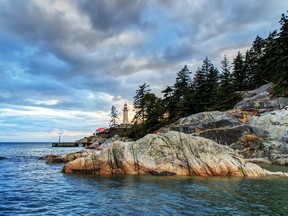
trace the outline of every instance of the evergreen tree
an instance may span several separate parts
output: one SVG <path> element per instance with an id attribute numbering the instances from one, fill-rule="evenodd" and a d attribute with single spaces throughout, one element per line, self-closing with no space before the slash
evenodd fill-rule
<path id="1" fill-rule="evenodd" d="M 231 66 L 226 56 L 224 56 L 224 58 L 221 62 L 221 67 L 220 82 L 216 98 L 217 98 L 217 102 L 215 107 L 213 108 L 217 110 L 223 111 L 227 110 L 231 108 L 241 99 L 240 95 L 236 94 L 232 84 Z"/>
<path id="2" fill-rule="evenodd" d="M 145 113 L 145 118 L 144 129 L 146 133 L 150 133 L 156 131 L 154 130 L 158 130 L 162 125 L 163 127 L 163 107 L 162 100 L 159 98 L 155 96 L 156 95 L 152 93 L 148 93 L 143 97 L 143 101 Z"/>
<path id="3" fill-rule="evenodd" d="M 277 63 L 279 54 L 276 52 L 278 52 L 277 43 L 277 32 L 276 30 L 269 34 L 269 36 L 264 40 L 264 44 L 263 55 L 259 58 L 255 67 L 255 71 L 256 81 L 257 86 L 256 87 L 266 84 L 269 82 L 273 82 L 273 78 L 275 75 L 275 63 L 276 61 Z"/>
<path id="4" fill-rule="evenodd" d="M 209 110 L 213 110 L 216 105 L 218 101 L 217 97 L 217 93 L 219 84 L 219 74 L 218 69 L 213 66 L 213 63 L 212 66 L 208 72 L 207 77 L 207 88 L 206 90 L 209 95 L 207 103 L 207 109 Z"/>
<path id="5" fill-rule="evenodd" d="M 283 13 L 279 22 L 281 25 L 279 36 L 275 45 L 275 49 L 277 50 L 277 61 L 274 62 L 274 66 L 275 75 L 273 80 L 276 85 L 274 89 L 274 93 L 275 95 L 284 96 L 288 96 L 288 16 L 284 14 Z"/>
<path id="6" fill-rule="evenodd" d="M 184 96 L 190 88 L 191 86 L 191 80 L 190 75 L 191 73 L 186 65 L 185 65 L 182 70 L 177 73 L 176 81 L 174 85 L 174 95 L 179 99 L 184 97 Z"/>
<path id="7" fill-rule="evenodd" d="M 200 112 L 211 109 L 211 104 L 214 100 L 214 92 L 210 92 L 215 90 L 217 85 L 216 82 L 218 82 L 217 79 L 217 73 L 218 75 L 217 69 L 215 69 L 211 61 L 206 57 L 203 62 L 202 67 L 197 69 L 193 82 L 193 92 L 194 90 L 193 98 L 195 106 L 195 113 Z"/>
<path id="8" fill-rule="evenodd" d="M 243 70 L 245 71 L 246 75 L 246 79 L 247 83 L 246 88 L 250 90 L 255 88 L 256 86 L 256 81 L 257 83 L 255 72 L 255 63 L 252 55 L 251 54 L 251 50 L 247 50 L 245 56 L 245 58 L 243 66 Z"/>
<path id="9" fill-rule="evenodd" d="M 281 18 L 279 22 L 281 26 L 279 34 L 276 30 L 269 34 L 269 35 L 264 41 L 264 45 L 263 54 L 259 60 L 257 66 L 257 70 L 256 74 L 258 79 L 258 86 L 271 82 L 275 84 L 274 91 L 274 95 L 284 96 L 288 96 L 288 72 L 287 74 L 288 68 L 288 47 L 287 49 L 288 41 L 288 19 L 286 14 L 282 14 Z"/>
<path id="10" fill-rule="evenodd" d="M 265 40 L 258 35 L 257 36 L 253 42 L 252 46 L 246 53 L 244 63 L 244 70 L 246 74 L 247 78 L 246 83 L 247 84 L 246 88 L 249 90 L 254 89 L 261 85 L 263 83 L 262 79 L 261 70 L 259 67 L 259 62 L 263 56 L 264 55 L 265 41 Z"/>
<path id="11" fill-rule="evenodd" d="M 131 129 L 131 131 L 129 137 L 136 139 L 138 139 L 142 137 L 148 133 L 151 133 L 157 130 L 162 127 L 164 122 L 163 117 L 163 104 L 161 99 L 155 96 L 155 94 L 148 92 L 146 92 L 141 99 L 141 104 L 142 106 L 140 111 L 144 113 L 138 114 L 142 117 L 141 122 L 137 119 Z"/>
<path id="12" fill-rule="evenodd" d="M 244 66 L 243 57 L 240 51 L 239 51 L 236 57 L 233 62 L 234 67 L 233 70 L 232 77 L 234 86 L 237 91 L 242 91 L 246 89 L 247 83 L 247 75 L 244 69 Z"/>
<path id="13" fill-rule="evenodd" d="M 187 101 L 187 96 L 191 94 L 191 88 L 192 84 L 190 75 L 191 73 L 186 65 L 185 65 L 182 70 L 177 73 L 176 81 L 174 85 L 174 93 L 173 98 L 176 106 L 175 107 L 175 116 L 172 115 L 171 117 L 174 117 L 178 118 L 186 116 L 188 113 L 189 115 L 189 109 L 187 109 L 189 106 L 189 104 L 187 104 L 188 100 Z"/>
<path id="14" fill-rule="evenodd" d="M 140 123 L 145 121 L 145 106 L 144 101 L 143 99 L 146 94 L 152 90 L 147 88 L 150 86 L 145 83 L 143 85 L 139 86 L 139 88 L 140 89 L 136 90 L 136 95 L 132 98 L 134 99 L 133 104 L 134 109 L 135 111 L 135 115 L 132 122 L 137 123 L 141 122 Z"/>
<path id="15" fill-rule="evenodd" d="M 164 112 L 168 119 L 169 120 L 170 120 L 174 119 L 177 115 L 176 109 L 176 105 L 178 100 L 177 99 L 174 95 L 174 88 L 171 86 L 167 86 L 166 89 L 161 92 L 162 93 L 164 94 L 163 103 L 164 108 L 163 112 Z"/>
<path id="16" fill-rule="evenodd" d="M 232 82 L 231 67 L 229 60 L 228 60 L 226 55 L 225 55 L 223 60 L 221 62 L 221 69 L 222 69 L 220 77 L 220 87 L 223 87 L 231 85 Z"/>
<path id="17" fill-rule="evenodd" d="M 177 117 L 182 118 L 180 117 L 185 117 L 195 113 L 195 107 L 196 107 L 194 99 L 194 91 L 192 87 L 191 87 L 187 93 L 186 93 L 181 101 L 178 102 L 180 103 L 179 106 L 181 107 L 181 111 L 179 112 L 178 113 Z"/>
<path id="18" fill-rule="evenodd" d="M 111 111 L 111 115 L 110 120 L 109 127 L 116 127 L 118 124 L 117 119 L 119 119 L 118 116 L 118 112 L 115 106 L 112 105 Z"/>

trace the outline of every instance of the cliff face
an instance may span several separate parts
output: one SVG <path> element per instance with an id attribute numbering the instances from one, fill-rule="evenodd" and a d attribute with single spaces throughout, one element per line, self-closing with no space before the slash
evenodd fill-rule
<path id="1" fill-rule="evenodd" d="M 179 119 L 176 123 L 161 129 L 160 132 L 164 133 L 170 131 L 177 131 L 207 138 L 215 141 L 220 144 L 229 146 L 248 159 L 256 159 L 253 161 L 269 162 L 282 165 L 288 165 L 288 99 L 283 97 L 279 98 L 274 98 L 270 93 L 272 86 L 268 84 L 259 88 L 244 94 L 243 100 L 238 103 L 233 110 L 226 112 L 222 112 L 216 111 L 199 113 L 183 118 Z"/>
<path id="2" fill-rule="evenodd" d="M 78 173 L 101 174 L 139 174 L 162 175 L 184 175 L 207 176 L 267 176 L 271 175 L 284 176 L 288 174 L 280 173 L 273 173 L 263 169 L 258 166 L 251 163 L 246 163 L 243 157 L 239 155 L 231 148 L 218 144 L 211 140 L 200 137 L 196 137 L 191 135 L 177 132 L 169 132 L 167 133 L 158 135 L 152 134 L 147 135 L 143 138 L 134 142 L 126 142 L 113 145 L 101 151 L 99 154 L 93 153 L 85 157 L 79 158 L 66 164 L 63 168 L 63 173 Z"/>
<path id="3" fill-rule="evenodd" d="M 225 112 L 214 111 L 210 112 L 205 112 L 199 113 L 183 118 L 179 119 L 176 123 L 165 128 L 160 130 L 161 132 L 176 131 L 182 132 L 199 136 L 207 138 L 215 141 L 218 143 L 225 145 L 230 145 L 238 141 L 246 134 L 251 134 L 251 129 L 237 118 L 231 114 Z"/>
<path id="4" fill-rule="evenodd" d="M 253 128 L 254 133 L 258 136 L 263 138 L 261 142 L 263 146 L 262 151 L 258 152 L 255 156 L 255 158 L 266 158 L 274 164 L 283 165 L 288 165 L 288 108 L 282 108 L 284 109 L 273 110 L 275 111 L 266 112 L 258 116 L 254 116 L 250 117 L 249 121 L 249 125 Z"/>

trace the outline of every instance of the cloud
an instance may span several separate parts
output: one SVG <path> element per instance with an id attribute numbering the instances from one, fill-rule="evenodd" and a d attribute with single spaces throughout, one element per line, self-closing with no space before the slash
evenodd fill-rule
<path id="1" fill-rule="evenodd" d="M 186 64 L 193 73 L 202 63 L 202 61 L 207 55 L 217 67 L 225 54 L 232 60 L 237 51 L 246 51 L 258 33 L 264 38 L 271 31 L 279 27 L 277 23 L 284 8 L 288 8 L 288 2 L 280 0 L 271 1 L 267 0 L 232 1 L 224 0 L 215 1 L 201 0 L 192 1 L 188 0 L 177 1 L 171 0 L 110 0 L 89 1 L 85 0 L 25 0 L 0 0 L 0 102 L 1 106 L 0 123 L 3 131 L 1 136 L 11 133 L 16 133 L 16 126 L 20 127 L 26 135 L 32 136 L 33 130 L 44 136 L 51 133 L 55 128 L 72 132 L 85 131 L 81 127 L 92 128 L 107 123 L 111 106 L 116 105 L 120 112 L 124 103 L 132 104 L 136 89 L 145 82 L 149 84 L 154 92 L 160 96 L 161 90 L 175 82 L 176 73 Z M 31 115 L 32 111 L 39 115 Z M 11 115 L 16 112 L 20 115 Z"/>
<path id="2" fill-rule="evenodd" d="M 82 1 L 78 1 L 78 5 L 81 10 L 86 14 L 87 14 L 91 21 L 95 29 L 98 29 L 104 32 L 110 32 L 117 33 L 122 31 L 122 29 L 128 26 L 132 28 L 133 27 L 141 25 L 141 16 L 143 9 L 147 3 L 147 1 L 139 0 L 130 1 L 128 0 L 116 0 L 106 1 L 102 0 L 98 1 L 92 1 L 94 2 L 86 0 Z"/>
<path id="3" fill-rule="evenodd" d="M 40 107 L 26 106 L 5 106 L 1 105 L 0 108 L 0 117 L 1 121 L 0 125 L 0 129 L 2 137 L 6 135 L 13 134 L 15 139 L 20 139 L 27 138 L 27 141 L 32 141 L 34 137 L 39 135 L 38 139 L 46 140 L 41 138 L 41 134 L 46 134 L 48 133 L 50 137 L 55 134 L 57 135 L 56 131 L 64 131 L 63 133 L 68 138 L 73 132 L 74 136 L 78 135 L 80 139 L 80 137 L 85 135 L 84 130 L 90 131 L 91 135 L 94 129 L 98 126 L 104 125 L 108 125 L 109 119 L 109 112 L 105 112 L 101 111 L 93 112 L 78 111 L 72 110 L 71 111 L 67 110 L 52 109 Z M 25 137 L 25 134 L 35 134 L 31 137 Z M 85 122 L 85 126 L 78 123 L 80 122 Z M 66 131 L 70 131 L 69 133 L 65 132 Z M 70 128 L 66 129 L 65 127 Z"/>
<path id="4" fill-rule="evenodd" d="M 47 106 L 55 105 L 59 103 L 59 100 L 52 100 L 54 99 L 50 100 L 42 100 L 42 101 L 40 100 L 28 99 L 26 100 L 36 105 L 49 105 Z"/>

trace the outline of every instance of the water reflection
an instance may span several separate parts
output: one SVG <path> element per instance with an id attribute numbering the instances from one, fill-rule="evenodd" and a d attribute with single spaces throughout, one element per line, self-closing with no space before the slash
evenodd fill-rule
<path id="1" fill-rule="evenodd" d="M 62 165 L 47 165 L 37 158 L 50 153 L 66 153 L 74 149 L 53 148 L 49 145 L 38 144 L 7 146 L 0 144 L 0 151 L 9 159 L 0 161 L 0 189 L 1 193 L 0 206 L 0 215 L 23 215 L 27 214 L 34 215 L 112 215 L 236 215 L 285 215 L 288 211 L 286 200 L 288 200 L 288 180 L 284 178 L 240 178 L 234 177 L 226 178 L 180 177 L 172 176 L 166 177 L 144 176 L 129 176 L 119 175 L 115 176 L 65 175 L 60 172 Z"/>

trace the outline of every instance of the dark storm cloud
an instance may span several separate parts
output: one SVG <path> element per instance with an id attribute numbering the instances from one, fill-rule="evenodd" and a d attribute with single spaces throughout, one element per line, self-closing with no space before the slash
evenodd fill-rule
<path id="1" fill-rule="evenodd" d="M 266 0 L 262 1 L 253 0 L 249 1 L 230 1 L 226 0 L 212 1 L 190 1 L 163 1 L 159 1 L 160 4 L 168 10 L 173 10 L 174 13 L 171 13 L 171 21 L 175 23 L 182 23 L 184 27 L 184 32 L 183 37 L 190 41 L 191 46 L 198 46 L 202 51 L 207 53 L 206 56 L 210 52 L 212 55 L 210 42 L 214 43 L 213 48 L 216 46 L 218 51 L 221 47 L 225 47 L 226 43 L 236 34 L 238 34 L 229 45 L 230 47 L 236 44 L 239 48 L 251 45 L 252 41 L 256 36 L 258 34 L 267 36 L 270 27 L 276 24 L 284 7 L 280 5 L 284 1 L 270 1 Z M 279 11 L 278 14 L 271 11 Z M 240 39 L 241 43 L 237 43 Z M 202 55 L 198 51 L 197 54 Z"/>
<path id="2" fill-rule="evenodd" d="M 148 2 L 149 1 L 137 0 L 132 1 L 128 0 L 102 0 L 96 1 L 84 0 L 79 2 L 78 1 L 79 8 L 83 10 L 84 13 L 88 15 L 93 24 L 94 28 L 99 29 L 105 32 L 121 32 L 125 28 L 130 27 L 130 28 L 142 26 L 141 18 L 142 12 Z"/>

